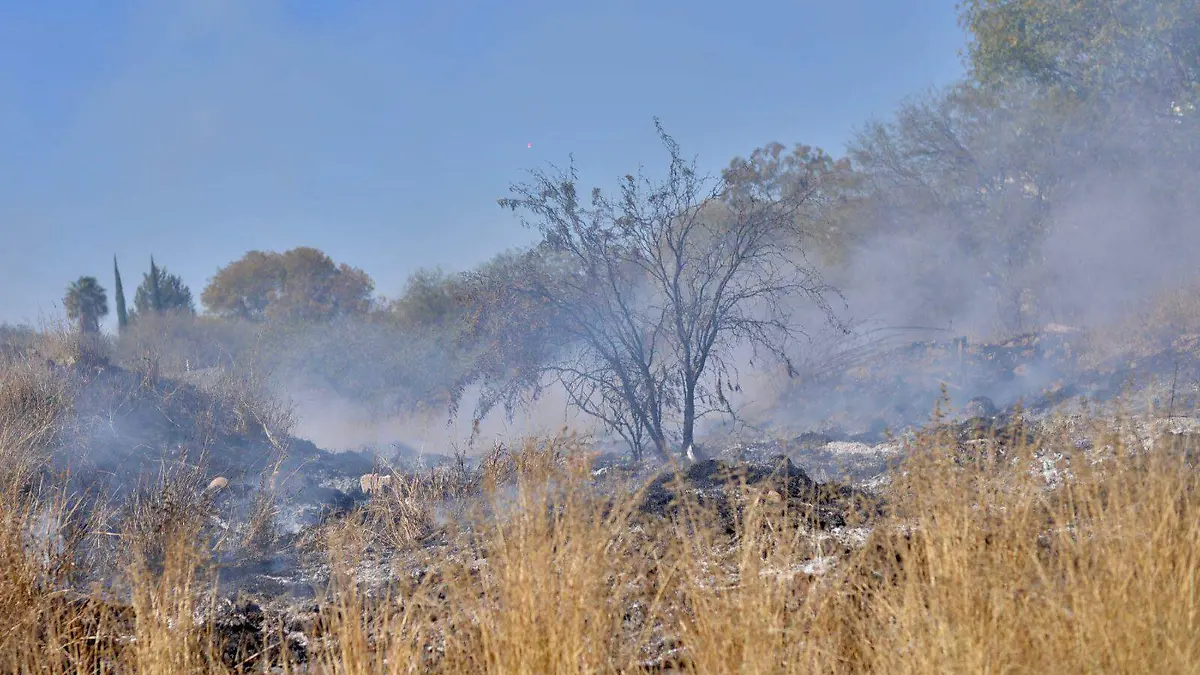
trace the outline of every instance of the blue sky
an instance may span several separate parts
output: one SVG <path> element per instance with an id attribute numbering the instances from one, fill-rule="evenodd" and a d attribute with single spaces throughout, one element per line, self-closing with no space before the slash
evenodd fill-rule
<path id="1" fill-rule="evenodd" d="M 250 249 L 281 250 L 307 244 L 369 272 L 383 295 L 398 295 L 409 273 L 422 266 L 461 270 L 531 238 L 494 203 L 523 170 L 574 155 L 586 181 L 606 187 L 639 164 L 652 172 L 663 164 L 651 120 L 657 114 L 687 152 L 713 171 L 769 141 L 814 143 L 838 155 L 858 124 L 888 114 L 902 97 L 951 82 L 962 73 L 954 0 L 629 1 L 508 0 L 504 2 L 369 2 L 365 0 L 40 0 L 0 5 L 0 321 L 33 323 L 56 316 L 66 284 L 80 275 L 95 275 L 112 294 L 111 258 L 119 255 L 129 297 L 151 255 L 190 285 L 196 296 L 217 269 Z"/>

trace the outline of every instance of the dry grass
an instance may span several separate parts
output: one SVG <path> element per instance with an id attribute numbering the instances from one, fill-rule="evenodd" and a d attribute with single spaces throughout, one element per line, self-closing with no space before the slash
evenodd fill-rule
<path id="1" fill-rule="evenodd" d="M 851 616 L 848 606 L 862 605 L 854 618 L 854 634 L 863 636 L 842 653 L 855 670 L 898 672 L 1194 672 L 1200 652 L 1196 611 L 1200 606 L 1200 509 L 1195 468 L 1185 464 L 1183 449 L 1168 441 L 1148 453 L 1132 454 L 1113 436 L 1099 439 L 1113 454 L 1101 462 L 1073 461 L 1069 478 L 1049 490 L 1041 473 L 1027 470 L 1036 448 L 1020 448 L 997 469 L 987 461 L 965 466 L 940 452 L 946 439 L 933 439 L 900 482 L 893 523 L 877 528 L 862 551 L 861 571 L 882 572 L 883 582 L 849 583 L 845 594 L 821 611 Z"/>
<path id="2" fill-rule="evenodd" d="M 1167 442 L 1149 452 L 1127 453 L 1115 436 L 1097 438 L 1112 454 L 1094 464 L 1077 457 L 1067 479 L 1049 488 L 1043 474 L 1028 469 L 1045 447 L 1012 447 L 1003 458 L 985 454 L 965 462 L 963 449 L 945 434 L 925 437 L 906 473 L 898 478 L 892 508 L 860 547 L 814 534 L 769 493 L 747 492 L 743 515 L 730 534 L 712 526 L 713 516 L 693 504 L 670 523 L 639 518 L 626 499 L 614 503 L 572 486 L 579 476 L 569 468 L 522 476 L 482 528 L 469 555 L 443 562 L 438 572 L 388 598 L 367 599 L 353 583 L 349 564 L 330 598 L 329 644 L 318 655 L 327 672 L 633 672 L 670 666 L 696 672 L 1193 672 L 1200 655 L 1200 516 L 1195 468 L 1185 464 L 1183 449 Z M 839 560 L 824 576 L 810 573 L 829 557 Z"/>
<path id="3" fill-rule="evenodd" d="M 944 432 L 924 434 L 890 488 L 887 513 L 875 519 L 865 540 L 817 530 L 775 493 L 746 488 L 731 526 L 693 500 L 668 517 L 640 512 L 637 493 L 608 494 L 586 487 L 591 475 L 569 438 L 496 451 L 471 484 L 475 500 L 446 531 L 455 544 L 430 552 L 415 544 L 438 525 L 433 502 L 463 491 L 465 482 L 403 483 L 388 497 L 328 531 L 333 575 L 303 657 L 277 638 L 274 647 L 231 652 L 213 625 L 208 558 L 212 544 L 203 533 L 199 478 L 173 477 L 148 494 L 121 541 L 129 556 L 121 572 L 125 596 L 73 595 L 64 590 L 79 537 L 46 535 L 46 523 L 71 523 L 72 502 L 43 485 L 36 469 L 70 405 L 69 393 L 51 372 L 23 366 L 0 371 L 0 454 L 12 478 L 0 486 L 0 672 L 260 672 L 268 658 L 291 672 L 352 673 L 618 673 L 674 669 L 700 673 L 888 673 L 1197 672 L 1200 659 L 1200 477 L 1177 438 L 1135 451 L 1096 424 L 1095 451 L 1084 457 L 1067 438 L 1044 438 L 995 453 L 987 443 L 967 448 Z M 380 593 L 358 583 L 363 551 L 381 535 L 424 555 L 421 575 L 396 574 Z M 1054 483 L 1029 467 L 1057 451 L 1072 458 Z"/>
<path id="4" fill-rule="evenodd" d="M 72 393 L 66 379 L 32 363 L 26 361 L 0 369 L 0 481 L 10 488 L 26 485 L 48 458 L 48 448 L 62 431 L 64 418 L 72 406 Z"/>

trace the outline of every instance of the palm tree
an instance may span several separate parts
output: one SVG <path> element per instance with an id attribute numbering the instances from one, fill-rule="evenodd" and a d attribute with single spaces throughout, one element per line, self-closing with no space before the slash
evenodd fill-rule
<path id="1" fill-rule="evenodd" d="M 71 320 L 77 321 L 81 332 L 99 333 L 99 320 L 109 312 L 105 289 L 100 285 L 95 277 L 81 277 L 70 285 L 64 298 L 64 305 Z"/>

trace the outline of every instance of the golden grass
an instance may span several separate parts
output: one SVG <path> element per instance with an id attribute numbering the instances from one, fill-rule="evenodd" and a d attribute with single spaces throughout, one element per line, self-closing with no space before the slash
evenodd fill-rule
<path id="1" fill-rule="evenodd" d="M 271 660 L 291 673 L 620 673 L 672 668 L 696 673 L 985 673 L 1196 672 L 1200 665 L 1200 506 L 1197 470 L 1186 460 L 1193 450 L 1169 439 L 1135 453 L 1097 422 L 1094 451 L 1085 457 L 1065 438 L 1049 437 L 996 454 L 987 443 L 965 448 L 945 432 L 922 435 L 905 470 L 894 477 L 885 514 L 874 519 L 864 541 L 817 530 L 774 492 L 746 487 L 732 523 L 692 500 L 670 516 L 644 514 L 632 489 L 613 497 L 584 486 L 590 477 L 569 438 L 533 444 L 493 460 L 459 526 L 446 531 L 455 544 L 426 553 L 420 578 L 398 569 L 387 589 L 376 593 L 357 583 L 358 564 L 373 536 L 370 518 L 348 519 L 328 532 L 332 577 L 304 656 L 278 649 L 230 655 L 219 631 L 213 629 L 207 542 L 179 527 L 163 527 L 163 541 L 147 546 L 156 528 L 123 530 L 132 558 L 124 571 L 126 597 L 76 596 L 64 592 L 64 569 L 31 534 L 44 521 L 69 521 L 70 503 L 19 479 L 0 486 L 0 672 L 90 673 L 99 672 L 190 673 L 259 671 Z M 10 463 L 39 452 L 68 406 L 53 396 L 55 383 L 9 370 L 0 386 L 1 455 Z M 410 484 L 391 502 L 397 509 L 393 544 L 411 546 L 432 527 Z M 1029 469 L 1057 451 L 1072 457 L 1056 483 Z M 273 644 L 287 646 L 279 627 Z"/>

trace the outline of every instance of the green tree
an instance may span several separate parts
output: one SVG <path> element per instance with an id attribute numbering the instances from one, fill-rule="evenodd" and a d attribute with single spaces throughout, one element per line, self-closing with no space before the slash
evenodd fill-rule
<path id="1" fill-rule="evenodd" d="M 161 293 L 161 274 L 156 265 L 152 255 L 148 281 L 149 279 L 150 285 L 148 303 L 148 309 L 156 312 L 160 312 L 164 310 L 163 299 Z"/>
<path id="2" fill-rule="evenodd" d="M 858 195 L 861 178 L 853 169 L 849 158 L 835 159 L 821 149 L 798 143 L 790 149 L 779 143 L 772 143 L 755 150 L 746 160 L 740 157 L 733 159 L 723 175 L 731 194 L 775 193 L 784 194 L 799 191 L 807 195 L 796 211 L 797 231 L 804 240 L 801 244 L 808 253 L 819 255 L 824 263 L 835 264 L 843 262 L 849 251 L 860 239 L 859 222 L 852 217 L 851 205 Z"/>
<path id="3" fill-rule="evenodd" d="M 64 297 L 64 306 L 70 319 L 76 322 L 81 332 L 88 333 L 99 333 L 99 321 L 109 313 L 106 291 L 98 282 L 96 277 L 81 277 L 70 285 Z"/>
<path id="4" fill-rule="evenodd" d="M 407 281 L 403 295 L 387 304 L 387 311 L 401 321 L 411 325 L 434 327 L 443 327 L 451 325 L 462 319 L 466 310 L 467 292 L 462 275 L 449 275 L 439 269 L 421 269 L 412 274 Z"/>
<path id="5" fill-rule="evenodd" d="M 142 282 L 136 290 L 134 300 L 136 314 L 142 316 L 153 313 L 172 312 L 196 313 L 192 293 L 180 277 L 169 273 L 166 268 L 157 266 L 152 259 L 150 272 L 144 274 Z"/>
<path id="6" fill-rule="evenodd" d="M 344 264 L 337 264 L 325 253 L 310 247 L 299 247 L 282 253 L 251 251 L 240 259 L 218 270 L 201 295 L 201 301 L 208 310 L 222 316 L 257 320 L 302 321 L 321 321 L 344 315 L 364 314 L 371 309 L 374 283 L 364 271 Z"/>
<path id="7" fill-rule="evenodd" d="M 1200 15 L 1193 0 L 970 0 L 962 4 L 960 20 L 969 33 L 968 60 L 972 82 L 999 96 L 1032 84 L 1034 100 L 1059 124 L 1053 148 L 1060 156 L 1075 157 L 1085 168 L 1095 164 L 1115 175 L 1126 172 L 1132 163 L 1150 171 L 1163 164 L 1174 164 L 1169 171 L 1178 171 L 1181 165 L 1196 169 L 1200 147 Z"/>
<path id="8" fill-rule="evenodd" d="M 1064 175 L 1073 175 L 1073 163 L 1054 151 L 1058 142 L 1053 115 L 1032 100 L 1012 91 L 1002 99 L 965 84 L 904 102 L 890 121 L 868 123 L 850 145 L 851 156 L 864 188 L 856 205 L 856 217 L 869 224 L 875 235 L 910 238 L 924 243 L 909 253 L 912 276 L 905 281 L 912 297 L 921 299 L 923 316 L 905 318 L 933 325 L 960 316 L 989 296 L 1004 332 L 1027 330 L 1034 309 L 1027 300 L 1032 269 L 1038 264 L 1041 245 L 1050 227 L 1050 205 Z M 955 277 L 969 267 L 970 284 Z"/>
<path id="9" fill-rule="evenodd" d="M 118 323 L 118 329 L 123 332 L 127 328 L 128 322 L 128 317 L 123 287 L 116 256 L 114 255 L 115 300 Z"/>
<path id="10" fill-rule="evenodd" d="M 1030 80 L 1048 87 L 1061 88 L 1088 99 L 1121 97 L 1165 115 L 1179 105 L 1195 105 L 1200 95 L 1200 15 L 1193 0 L 967 0 L 960 5 L 960 21 L 969 34 L 968 55 L 972 76 L 982 84 L 1005 86 L 1016 80 Z"/>

